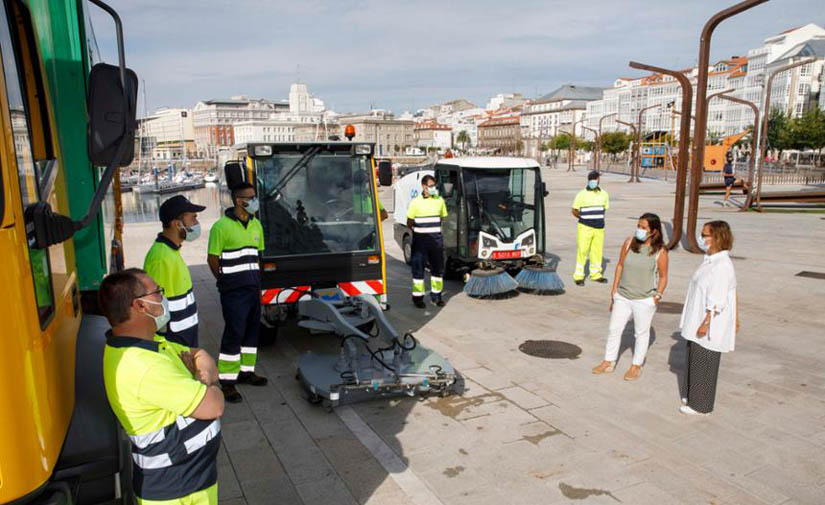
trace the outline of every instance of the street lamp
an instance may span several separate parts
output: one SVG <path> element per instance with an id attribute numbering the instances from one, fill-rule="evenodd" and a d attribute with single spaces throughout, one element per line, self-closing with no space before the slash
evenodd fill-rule
<path id="1" fill-rule="evenodd" d="M 765 91 L 765 104 L 762 117 L 763 122 L 759 144 L 760 148 L 759 152 L 760 162 L 758 174 L 757 191 L 757 209 L 761 211 L 761 193 L 764 159 L 766 155 L 768 130 L 768 124 L 770 113 L 770 106 L 772 86 L 773 80 L 779 73 L 816 61 L 816 58 L 808 58 L 778 68 L 771 73 L 767 80 Z"/>
<path id="2" fill-rule="evenodd" d="M 690 113 L 692 102 L 692 87 L 689 79 L 681 72 L 630 61 L 629 65 L 631 68 L 670 75 L 678 81 L 682 90 L 682 110 L 689 112 L 682 115 L 680 122 L 680 129 L 678 167 L 676 177 L 676 193 L 674 201 L 673 233 L 667 246 L 668 250 L 676 247 L 681 239 L 683 228 L 685 191 L 688 163 L 688 146 L 690 131 Z"/>
<path id="3" fill-rule="evenodd" d="M 636 165 L 636 151 L 639 145 L 635 145 L 633 150 L 631 150 L 631 159 L 630 178 L 627 182 L 634 182 L 634 178 Z M 616 120 L 617 123 L 627 126 L 631 129 L 632 133 L 632 138 L 634 139 L 634 143 L 636 143 L 638 138 L 638 132 L 635 126 L 631 123 L 619 120 Z"/>
<path id="4" fill-rule="evenodd" d="M 706 101 L 711 40 L 713 32 L 722 21 L 742 12 L 768 1 L 769 0 L 745 0 L 716 13 L 706 23 L 703 28 L 700 39 L 698 63 L 696 109 L 696 125 L 694 133 L 693 154 L 687 222 L 687 238 L 690 251 L 696 253 L 702 252 L 697 243 L 696 228 L 698 214 L 699 192 L 703 170 L 705 138 L 706 139 L 708 105 Z"/>
<path id="5" fill-rule="evenodd" d="M 602 142 L 602 126 L 604 119 L 614 116 L 618 115 L 618 112 L 614 112 L 603 116 L 599 119 L 598 126 L 598 130 L 596 150 L 596 157 L 594 163 L 594 170 L 600 170 L 600 161 Z"/>

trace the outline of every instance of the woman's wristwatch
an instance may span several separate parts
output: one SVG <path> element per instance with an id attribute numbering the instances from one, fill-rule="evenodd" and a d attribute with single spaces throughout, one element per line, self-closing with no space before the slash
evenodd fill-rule
<path id="1" fill-rule="evenodd" d="M 653 296 L 653 298 L 660 300 L 662 299 L 662 294 L 658 292 L 656 292 Z"/>

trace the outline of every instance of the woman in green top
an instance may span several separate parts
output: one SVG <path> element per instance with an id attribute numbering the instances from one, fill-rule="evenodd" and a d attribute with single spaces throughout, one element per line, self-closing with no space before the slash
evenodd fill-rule
<path id="1" fill-rule="evenodd" d="M 635 341 L 632 364 L 624 376 L 624 380 L 635 380 L 640 377 L 649 343 L 651 322 L 659 302 L 667 285 L 668 253 L 663 241 L 661 222 L 657 214 L 645 213 L 639 218 L 635 235 L 624 242 L 614 276 L 610 307 L 611 314 L 604 361 L 593 369 L 594 374 L 610 373 L 614 370 L 620 349 L 621 337 L 628 320 L 633 316 Z"/>

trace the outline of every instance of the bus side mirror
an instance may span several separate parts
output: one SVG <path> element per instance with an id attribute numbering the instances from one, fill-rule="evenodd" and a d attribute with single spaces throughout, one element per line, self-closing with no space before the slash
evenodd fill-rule
<path id="1" fill-rule="evenodd" d="M 230 161 L 224 164 L 224 169 L 225 179 L 227 186 L 230 190 L 239 184 L 245 182 L 243 166 L 237 161 Z"/>
<path id="2" fill-rule="evenodd" d="M 131 69 L 125 69 L 126 94 L 125 101 L 121 80 L 120 67 L 103 63 L 98 63 L 92 67 L 89 79 L 88 108 L 89 117 L 88 130 L 88 154 L 93 166 L 107 166 L 113 163 L 120 167 L 128 166 L 134 158 L 134 146 L 137 90 L 138 82 L 136 74 Z M 116 160 L 117 150 L 125 142 L 121 157 Z"/>

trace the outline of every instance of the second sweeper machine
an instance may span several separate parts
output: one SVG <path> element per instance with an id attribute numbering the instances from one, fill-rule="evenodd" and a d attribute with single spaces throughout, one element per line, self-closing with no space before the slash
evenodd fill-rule
<path id="1" fill-rule="evenodd" d="M 396 331 L 384 314 L 386 307 L 386 267 L 376 186 L 372 144 L 330 141 L 307 143 L 261 143 L 236 145 L 224 171 L 228 188 L 247 180 L 255 186 L 261 203 L 258 215 L 264 230 L 264 245 L 261 262 L 263 316 L 267 325 L 275 328 L 289 316 L 298 317 L 298 325 L 314 333 L 333 333 L 341 340 L 338 352 L 328 354 L 308 352 L 299 356 L 297 375 L 313 403 L 322 403 L 330 409 L 337 405 L 386 395 L 449 394 L 456 381 L 456 372 L 445 358 L 419 344 L 413 335 Z"/>
<path id="2" fill-rule="evenodd" d="M 445 277 L 463 277 L 466 282 L 464 290 L 470 297 L 485 298 L 507 296 L 517 289 L 537 294 L 561 294 L 565 287 L 546 256 L 544 198 L 547 194 L 546 185 L 542 181 L 539 165 L 532 159 L 501 157 L 461 157 L 441 159 L 432 167 L 408 173 L 397 182 L 394 189 L 394 237 L 404 251 L 405 261 L 411 263 L 412 233 L 406 225 L 406 211 L 410 202 L 421 192 L 421 179 L 426 175 L 434 175 L 449 213 L 441 225 L 445 252 Z"/>

